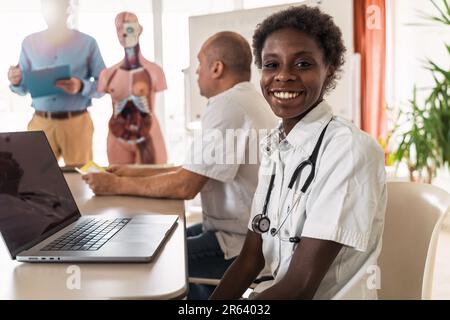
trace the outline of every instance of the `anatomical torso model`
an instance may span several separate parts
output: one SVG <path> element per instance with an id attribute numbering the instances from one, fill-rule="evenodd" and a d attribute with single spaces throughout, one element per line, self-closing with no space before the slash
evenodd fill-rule
<path id="1" fill-rule="evenodd" d="M 119 40 L 121 44 L 125 49 L 125 58 L 119 63 L 101 72 L 99 82 L 98 91 L 109 93 L 113 104 L 113 113 L 109 123 L 108 146 L 108 159 L 110 164 L 157 163 L 167 163 L 167 155 L 160 127 L 154 112 L 155 94 L 167 88 L 163 70 L 156 64 L 144 59 L 140 51 L 139 39 L 142 29 L 135 15 L 131 13 L 123 12 L 116 17 L 116 27 Z"/>

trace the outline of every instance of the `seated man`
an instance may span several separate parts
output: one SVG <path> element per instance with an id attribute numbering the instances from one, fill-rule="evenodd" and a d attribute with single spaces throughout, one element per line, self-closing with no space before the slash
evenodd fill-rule
<path id="1" fill-rule="evenodd" d="M 257 174 L 260 160 L 248 161 L 244 158 L 251 153 L 258 155 L 258 142 L 251 139 L 248 134 L 267 130 L 276 126 L 277 118 L 271 113 L 268 105 L 250 82 L 252 57 L 249 43 L 241 36 L 233 32 L 221 32 L 206 40 L 198 54 L 199 64 L 197 71 L 201 95 L 209 99 L 207 107 L 202 119 L 203 136 L 195 135 L 191 150 L 194 159 L 180 168 L 153 170 L 122 167 L 111 167 L 109 173 L 89 174 L 82 177 L 97 195 L 118 194 L 177 199 L 192 199 L 201 191 L 203 214 L 203 224 L 193 226 L 187 229 L 188 266 L 190 277 L 222 278 L 224 272 L 241 250 L 246 232 L 253 195 L 257 184 Z M 191 285 L 188 298 L 195 299 L 207 299 L 215 287 Z M 233 143 L 237 148 L 227 149 L 226 154 L 222 153 L 225 139 L 231 131 L 233 134 L 226 144 Z M 247 134 L 236 134 L 239 132 L 247 132 Z"/>

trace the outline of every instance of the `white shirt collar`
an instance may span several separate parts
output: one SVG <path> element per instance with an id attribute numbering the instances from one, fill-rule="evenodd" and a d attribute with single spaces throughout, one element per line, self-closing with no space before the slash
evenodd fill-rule
<path id="1" fill-rule="evenodd" d="M 284 139 L 284 133 L 282 123 L 263 140 L 261 146 L 263 151 L 270 154 L 280 147 L 280 143 L 284 140 L 293 147 L 302 149 L 306 154 L 310 154 L 316 143 L 323 128 L 333 117 L 332 110 L 328 103 L 323 101 L 307 114 L 304 118 L 299 121 Z"/>

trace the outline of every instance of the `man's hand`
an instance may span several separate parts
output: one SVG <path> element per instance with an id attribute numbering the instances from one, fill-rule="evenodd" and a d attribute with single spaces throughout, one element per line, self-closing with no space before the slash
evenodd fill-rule
<path id="1" fill-rule="evenodd" d="M 111 165 L 106 169 L 107 171 L 108 172 L 113 174 L 117 176 L 130 176 L 133 169 L 131 168 L 127 165 Z"/>
<path id="2" fill-rule="evenodd" d="M 19 85 L 22 79 L 22 72 L 19 66 L 10 66 L 9 70 L 8 71 L 8 79 L 12 85 L 16 86 Z"/>
<path id="3" fill-rule="evenodd" d="M 62 89 L 67 93 L 73 95 L 74 95 L 80 92 L 82 87 L 82 83 L 81 80 L 75 77 L 71 77 L 70 79 L 66 80 L 59 80 L 55 82 L 55 86 Z"/>
<path id="4" fill-rule="evenodd" d="M 82 176 L 82 178 L 89 186 L 96 195 L 113 195 L 118 194 L 119 189 L 120 177 L 110 173 L 106 172 L 104 173 L 89 173 Z"/>

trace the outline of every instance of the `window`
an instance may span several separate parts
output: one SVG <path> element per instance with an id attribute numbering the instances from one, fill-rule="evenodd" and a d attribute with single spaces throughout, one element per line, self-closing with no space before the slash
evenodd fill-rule
<path id="1" fill-rule="evenodd" d="M 29 96 L 25 97 L 21 97 L 14 94 L 9 90 L 9 82 L 6 76 L 9 67 L 18 63 L 22 40 L 27 35 L 44 29 L 46 25 L 40 14 L 40 0 L 18 0 L 16 1 L 2 1 L 0 4 L 0 28 L 3 37 L 2 42 L 7 45 L 2 46 L 0 64 L 0 131 L 24 131 L 32 115 L 31 100 Z M 24 21 L 28 23 L 21 23 Z"/>

